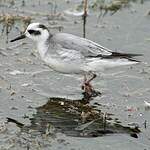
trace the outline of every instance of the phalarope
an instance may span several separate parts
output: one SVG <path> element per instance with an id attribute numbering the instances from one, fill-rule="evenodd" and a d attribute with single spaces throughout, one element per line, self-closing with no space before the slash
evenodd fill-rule
<path id="1" fill-rule="evenodd" d="M 36 42 L 37 48 L 42 60 L 51 68 L 56 71 L 61 73 L 70 74 L 81 74 L 84 76 L 84 80 L 82 88 L 84 89 L 85 93 L 87 93 L 90 97 L 91 95 L 94 90 L 90 83 L 96 76 L 95 72 L 96 73 L 103 71 L 106 68 L 110 68 L 119 66 L 130 65 L 139 63 L 140 62 L 136 60 L 131 57 L 138 56 L 142 55 L 140 54 L 130 54 L 126 53 L 114 52 L 113 51 L 102 46 L 90 40 L 66 33 L 59 33 L 53 34 L 49 32 L 48 28 L 44 25 L 40 23 L 32 23 L 30 24 L 29 24 L 25 32 L 20 36 L 10 41 L 11 42 L 13 42 L 27 37 L 31 39 Z M 92 75 L 92 77 L 88 79 L 87 78 L 88 74 Z"/>

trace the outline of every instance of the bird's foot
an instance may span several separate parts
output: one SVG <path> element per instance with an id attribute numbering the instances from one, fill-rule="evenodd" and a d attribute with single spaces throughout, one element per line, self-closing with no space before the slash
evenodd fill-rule
<path id="1" fill-rule="evenodd" d="M 93 90 L 91 94 L 88 93 L 84 91 L 82 94 L 83 94 L 83 99 L 86 100 L 90 100 L 94 97 L 101 96 L 101 92 L 94 90 Z"/>
<path id="2" fill-rule="evenodd" d="M 102 94 L 98 91 L 94 90 L 94 89 L 90 83 L 89 82 L 85 82 L 82 86 L 82 90 L 84 90 L 83 95 L 85 100 L 89 100 L 94 97 L 100 96 Z"/>

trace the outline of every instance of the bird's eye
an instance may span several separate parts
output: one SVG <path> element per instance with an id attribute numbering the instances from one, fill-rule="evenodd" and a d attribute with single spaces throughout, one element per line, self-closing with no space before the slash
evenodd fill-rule
<path id="1" fill-rule="evenodd" d="M 34 30 L 28 30 L 29 34 L 34 35 L 40 35 L 42 33 L 40 31 Z"/>

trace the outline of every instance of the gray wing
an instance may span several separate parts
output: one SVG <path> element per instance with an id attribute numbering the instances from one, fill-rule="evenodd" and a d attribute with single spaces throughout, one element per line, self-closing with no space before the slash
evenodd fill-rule
<path id="1" fill-rule="evenodd" d="M 98 56 L 96 55 L 108 56 L 112 55 L 112 54 L 111 50 L 108 49 L 90 40 L 76 36 L 71 34 L 63 33 L 58 33 L 53 35 L 53 40 L 58 44 L 59 44 L 65 49 L 77 51 L 85 57 L 88 56 Z"/>
<path id="2" fill-rule="evenodd" d="M 74 62 L 79 63 L 84 63 L 82 62 L 86 59 L 84 59 L 85 57 L 79 52 L 81 51 L 77 51 L 72 49 L 60 48 L 62 49 L 57 49 L 56 51 L 59 56 L 60 59 L 64 61 L 69 63 L 70 61 L 70 63 Z"/>

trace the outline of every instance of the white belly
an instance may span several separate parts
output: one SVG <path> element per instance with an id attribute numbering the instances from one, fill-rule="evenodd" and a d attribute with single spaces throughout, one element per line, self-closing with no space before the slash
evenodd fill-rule
<path id="1" fill-rule="evenodd" d="M 70 62 L 71 63 L 67 62 L 66 62 L 62 60 L 58 60 L 53 58 L 47 57 L 46 57 L 43 59 L 46 64 L 52 69 L 58 72 L 60 72 L 66 74 L 82 74 L 83 72 L 81 65 L 78 64 L 78 65 L 74 63 Z"/>

